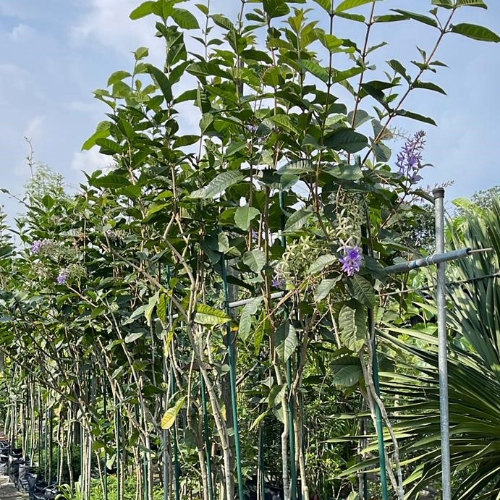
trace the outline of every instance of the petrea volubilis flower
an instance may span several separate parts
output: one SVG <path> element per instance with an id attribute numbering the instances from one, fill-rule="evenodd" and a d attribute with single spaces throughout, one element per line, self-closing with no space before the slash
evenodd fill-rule
<path id="1" fill-rule="evenodd" d="M 344 247 L 344 257 L 339 259 L 339 260 L 342 265 L 342 271 L 351 277 L 356 273 L 359 272 L 363 259 L 360 248 L 357 246 L 352 247 Z"/>
<path id="2" fill-rule="evenodd" d="M 420 131 L 415 133 L 413 137 L 407 139 L 401 151 L 397 156 L 396 166 L 398 167 L 400 175 L 405 177 L 412 183 L 416 183 L 423 178 L 418 174 L 422 166 L 422 152 L 425 145 L 425 131 Z"/>
<path id="3" fill-rule="evenodd" d="M 57 283 L 61 285 L 66 284 L 67 281 L 69 277 L 69 273 L 66 269 L 62 269 L 59 274 L 57 278 Z"/>
<path id="4" fill-rule="evenodd" d="M 46 239 L 42 239 L 44 240 L 36 240 L 32 245 L 31 249 L 32 253 L 37 254 L 46 247 L 50 244 L 50 241 Z"/>
<path id="5" fill-rule="evenodd" d="M 284 275 L 280 272 L 279 271 L 275 271 L 272 282 L 272 286 L 279 289 L 285 289 L 286 285 L 286 279 Z"/>

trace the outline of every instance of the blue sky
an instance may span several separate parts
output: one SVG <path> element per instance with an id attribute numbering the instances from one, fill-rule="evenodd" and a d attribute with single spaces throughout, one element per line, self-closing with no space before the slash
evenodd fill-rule
<path id="1" fill-rule="evenodd" d="M 36 159 L 64 175 L 68 187 L 76 187 L 85 177 L 79 172 L 109 165 L 109 160 L 100 156 L 96 150 L 85 153 L 81 152 L 82 143 L 94 132 L 96 124 L 105 118 L 106 106 L 93 98 L 92 91 L 104 87 L 110 74 L 117 70 L 131 70 L 133 63 L 131 52 L 141 45 L 151 48 L 151 60 L 161 66 L 161 47 L 150 19 L 132 22 L 127 15 L 141 2 L 133 0 L 0 0 L 0 166 L 2 174 L 0 186 L 20 195 L 30 175 L 25 158 L 29 152 L 24 136 L 32 140 Z M 425 160 L 436 167 L 425 171 L 423 185 L 432 185 L 454 180 L 447 194 L 448 199 L 471 195 L 476 191 L 500 184 L 498 120 L 500 113 L 500 44 L 487 44 L 448 34 L 437 57 L 449 65 L 431 79 L 446 89 L 448 96 L 422 91 L 411 98 L 409 109 L 433 117 L 438 123 L 438 129 L 405 120 L 397 123 L 404 131 L 412 132 L 424 127 L 428 135 Z M 419 58 L 415 46 L 429 49 L 437 34 L 418 23 L 394 23 L 378 26 L 374 38 L 388 41 L 390 45 L 376 53 L 372 59 L 383 69 L 385 60 L 395 58 L 404 61 Z M 500 34 L 500 1 L 486 0 L 490 9 L 463 8 L 455 22 L 470 22 L 484 25 Z M 380 12 L 389 8 L 430 9 L 430 0 L 386 0 L 378 7 Z M 233 18 L 241 3 L 236 0 L 212 0 L 212 9 Z M 19 211 L 14 201 L 1 193 L 0 202 L 12 217 Z M 348 31 L 348 24 L 338 24 L 338 36 L 359 38 L 360 33 Z M 182 6 L 195 9 L 194 5 L 202 0 L 190 0 Z M 197 113 L 193 112 L 191 119 L 196 122 Z"/>

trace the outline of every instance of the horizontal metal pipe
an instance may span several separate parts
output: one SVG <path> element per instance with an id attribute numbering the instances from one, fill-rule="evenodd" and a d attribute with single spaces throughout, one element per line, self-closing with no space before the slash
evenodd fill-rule
<path id="1" fill-rule="evenodd" d="M 256 298 L 254 296 L 253 298 L 245 299 L 240 300 L 228 303 L 228 308 L 233 308 L 245 305 L 251 302 Z M 270 298 L 273 299 L 280 298 L 284 296 L 284 292 L 276 292 L 272 294 L 271 294 Z"/>
<path id="2" fill-rule="evenodd" d="M 385 273 L 390 274 L 405 272 L 410 270 L 457 259 L 464 258 L 479 250 L 473 250 L 469 248 L 466 248 L 443 253 L 434 254 L 427 257 L 390 266 L 386 267 L 384 270 Z M 486 251 L 489 249 L 482 249 L 479 251 Z"/>

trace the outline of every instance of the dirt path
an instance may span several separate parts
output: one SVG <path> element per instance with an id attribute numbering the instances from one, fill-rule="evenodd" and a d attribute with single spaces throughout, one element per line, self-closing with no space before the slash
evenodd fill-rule
<path id="1" fill-rule="evenodd" d="M 9 483 L 9 478 L 6 476 L 0 476 L 0 500 L 28 500 L 28 493 L 19 492 L 12 483 Z"/>

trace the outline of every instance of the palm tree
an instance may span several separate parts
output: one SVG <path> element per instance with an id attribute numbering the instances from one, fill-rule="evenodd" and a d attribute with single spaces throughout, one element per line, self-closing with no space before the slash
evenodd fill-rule
<path id="1" fill-rule="evenodd" d="M 498 271 L 500 258 L 500 201 L 496 200 L 489 209 L 471 205 L 449 224 L 448 239 L 451 248 L 492 248 L 492 252 L 477 254 L 470 258 L 456 261 L 448 265 L 449 359 L 450 452 L 452 468 L 453 499 L 463 500 L 500 498 L 500 284 Z M 401 451 L 405 458 L 409 499 L 418 498 L 418 493 L 427 485 L 440 484 L 441 468 L 437 343 L 435 336 L 420 329 L 402 329 L 387 325 L 381 332 L 384 342 L 404 373 L 382 373 L 386 400 L 393 402 L 392 413 L 394 428 L 401 437 Z M 422 306 L 432 311 L 432 302 L 422 296 Z M 401 363 L 402 358 L 412 362 Z"/>

